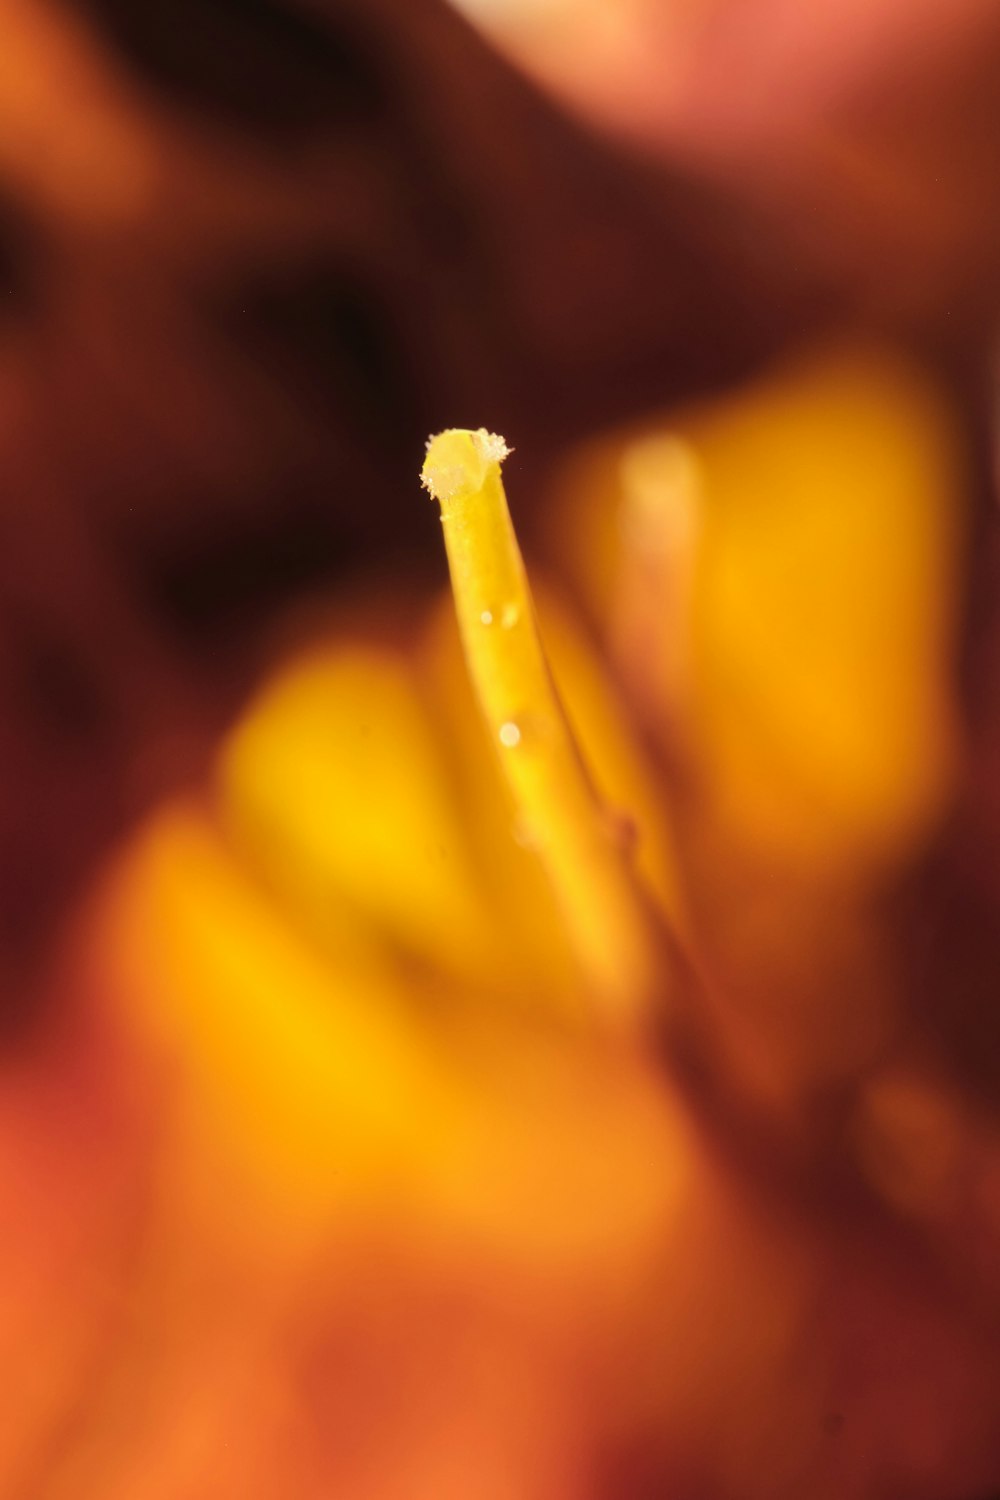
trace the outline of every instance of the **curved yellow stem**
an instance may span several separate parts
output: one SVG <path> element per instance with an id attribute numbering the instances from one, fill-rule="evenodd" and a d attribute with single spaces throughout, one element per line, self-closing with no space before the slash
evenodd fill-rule
<path id="1" fill-rule="evenodd" d="M 615 822 L 599 804 L 560 702 L 539 637 L 529 586 L 508 510 L 500 469 L 509 451 L 503 439 L 484 431 L 451 429 L 430 440 L 421 480 L 439 503 L 457 615 L 468 667 L 487 727 L 497 747 L 520 819 L 548 872 L 584 970 L 607 1018 L 618 1025 L 640 1022 L 649 1009 L 658 967 L 657 945 L 649 915 Z"/>

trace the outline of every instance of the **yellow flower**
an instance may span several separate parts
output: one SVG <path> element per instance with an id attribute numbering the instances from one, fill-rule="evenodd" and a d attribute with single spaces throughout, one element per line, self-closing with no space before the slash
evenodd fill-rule
<path id="1" fill-rule="evenodd" d="M 947 813 L 960 759 L 953 691 L 964 477 L 951 412 L 938 390 L 896 355 L 857 348 L 813 357 L 730 399 L 600 439 L 570 463 L 529 531 L 533 601 L 499 483 L 503 446 L 483 432 L 445 433 L 430 445 L 424 475 L 441 504 L 460 635 L 448 600 L 415 614 L 381 591 L 278 668 L 222 748 L 212 793 L 166 806 L 119 859 L 89 920 L 86 950 L 129 1075 L 143 1082 L 125 1110 L 127 1131 L 147 1142 L 134 1254 L 122 1265 L 94 1250 L 83 1296 L 110 1279 L 127 1308 L 86 1395 L 84 1429 L 51 1459 L 47 1495 L 137 1500 L 191 1495 L 554 1500 L 661 1493 L 767 1498 L 932 1493 L 981 1482 L 999 1415 L 992 1348 L 912 1245 L 933 1245 L 950 1274 L 963 1264 L 946 1185 L 975 1156 L 982 1210 L 1000 1230 L 998 1153 L 988 1130 L 915 1061 L 881 905 Z M 45 1349 L 20 1429 L 25 1444 L 52 1403 Z"/>

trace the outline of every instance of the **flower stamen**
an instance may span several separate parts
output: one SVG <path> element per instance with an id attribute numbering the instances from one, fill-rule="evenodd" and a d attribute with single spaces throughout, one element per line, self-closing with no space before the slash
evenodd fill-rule
<path id="1" fill-rule="evenodd" d="M 640 1022 L 650 1006 L 658 969 L 658 944 L 648 904 L 639 886 L 616 821 L 600 803 L 563 710 L 539 636 L 530 590 L 510 516 L 500 470 L 509 450 L 504 440 L 483 430 L 451 429 L 429 440 L 421 481 L 439 503 L 457 616 L 469 673 L 492 741 L 497 745 L 520 825 L 531 830 L 531 843 L 547 870 L 583 968 L 608 1019 L 618 1025 Z"/>

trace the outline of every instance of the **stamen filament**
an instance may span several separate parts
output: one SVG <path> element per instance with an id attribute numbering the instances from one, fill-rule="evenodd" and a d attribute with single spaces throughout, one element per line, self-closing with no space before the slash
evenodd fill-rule
<path id="1" fill-rule="evenodd" d="M 584 970 L 608 1019 L 619 1026 L 640 1021 L 650 1006 L 657 968 L 657 944 L 648 908 L 632 871 L 620 829 L 599 803 L 557 693 L 538 632 L 529 586 L 508 509 L 499 467 L 510 451 L 502 439 L 484 431 L 451 429 L 430 440 L 421 480 L 439 503 L 453 591 L 466 660 L 484 718 L 499 753 L 519 818 L 547 871 Z"/>

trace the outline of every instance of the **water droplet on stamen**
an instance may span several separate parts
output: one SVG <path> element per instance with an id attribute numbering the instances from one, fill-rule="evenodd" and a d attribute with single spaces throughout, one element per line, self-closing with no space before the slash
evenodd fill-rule
<path id="1" fill-rule="evenodd" d="M 507 721 L 500 726 L 499 733 L 499 738 L 502 745 L 507 748 L 514 748 L 521 742 L 521 731 L 517 724 L 512 721 Z"/>
<path id="2" fill-rule="evenodd" d="M 494 617 L 492 612 L 489 610 L 483 610 L 480 616 L 481 623 L 485 626 L 489 626 L 493 624 Z"/>
<path id="3" fill-rule="evenodd" d="M 500 621 L 502 630 L 510 630 L 518 623 L 520 616 L 520 607 L 515 603 L 508 603 L 503 606 Z"/>

